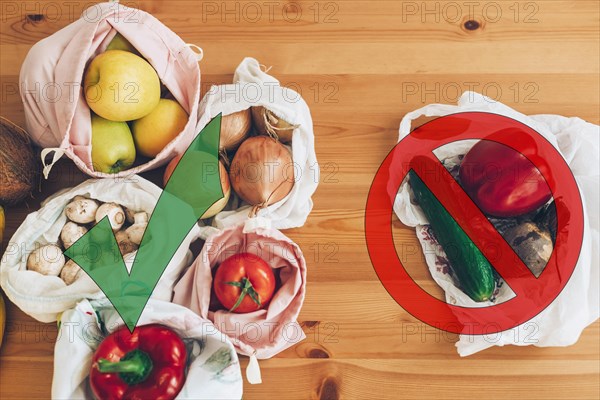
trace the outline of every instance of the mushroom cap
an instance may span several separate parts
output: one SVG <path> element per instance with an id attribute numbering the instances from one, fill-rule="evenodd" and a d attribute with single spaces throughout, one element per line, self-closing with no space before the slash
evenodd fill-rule
<path id="1" fill-rule="evenodd" d="M 87 228 L 70 221 L 68 221 L 63 227 L 61 231 L 60 238 L 63 244 L 65 249 L 69 248 L 71 246 L 79 239 L 88 232 Z"/>
<path id="2" fill-rule="evenodd" d="M 90 223 L 95 221 L 95 217 L 97 210 L 99 207 L 99 203 L 92 199 L 86 198 L 82 196 L 76 196 L 65 208 L 65 213 L 68 219 L 74 222 L 81 224 L 85 224 Z"/>
<path id="3" fill-rule="evenodd" d="M 138 245 L 141 243 L 147 224 L 145 223 L 139 223 L 133 225 L 126 229 L 125 233 L 126 232 L 128 236 L 130 241 Z"/>
<path id="4" fill-rule="evenodd" d="M 115 203 L 103 203 L 98 209 L 96 213 L 95 219 L 98 224 L 104 217 L 108 217 L 110 223 L 113 231 L 118 231 L 122 227 L 126 220 L 126 216 L 124 211 L 122 207 Z"/>
<path id="5" fill-rule="evenodd" d="M 57 276 L 60 274 L 61 270 L 65 264 L 65 258 L 62 249 L 58 246 L 54 244 L 50 244 L 39 247 L 30 253 L 27 260 L 27 269 L 33 271 L 50 276 Z"/>
<path id="6" fill-rule="evenodd" d="M 83 274 L 83 270 L 71 259 L 66 262 L 60 273 L 60 277 L 68 286 L 74 282 Z"/>
<path id="7" fill-rule="evenodd" d="M 125 213 L 127 222 L 128 222 L 131 224 L 135 223 L 134 222 L 134 216 L 136 213 L 135 211 L 129 208 L 124 208 Z"/>
<path id="8" fill-rule="evenodd" d="M 119 247 L 121 254 L 124 255 L 131 253 L 138 249 L 138 245 L 130 240 L 129 236 L 126 231 L 121 230 L 121 231 L 116 232 L 115 237 Z"/>

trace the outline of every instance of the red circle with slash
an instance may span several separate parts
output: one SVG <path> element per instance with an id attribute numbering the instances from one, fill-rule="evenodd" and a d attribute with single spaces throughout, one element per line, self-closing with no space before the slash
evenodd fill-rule
<path id="1" fill-rule="evenodd" d="M 423 322 L 448 332 L 477 335 L 501 332 L 525 323 L 543 311 L 563 290 L 575 269 L 582 245 L 584 222 L 582 202 L 577 184 L 568 165 L 552 144 L 531 128 L 513 119 L 500 115 L 481 112 L 467 112 L 440 117 L 419 127 L 398 143 L 381 164 L 371 186 L 366 206 L 365 227 L 367 245 L 372 264 L 386 290 L 406 311 Z M 524 155 L 541 172 L 553 195 L 557 218 L 557 230 L 554 250 L 542 274 L 536 278 L 432 152 L 445 144 L 468 139 L 492 140 L 510 147 Z M 514 292 L 515 296 L 507 301 L 487 307 L 465 307 L 449 304 L 430 295 L 413 280 L 398 257 L 392 235 L 392 212 L 394 199 L 406 175 L 411 169 L 415 171 Z"/>

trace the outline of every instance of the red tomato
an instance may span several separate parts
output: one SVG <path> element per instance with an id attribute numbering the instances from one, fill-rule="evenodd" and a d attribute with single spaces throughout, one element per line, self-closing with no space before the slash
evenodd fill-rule
<path id="1" fill-rule="evenodd" d="M 265 307 L 271 299 L 275 290 L 276 279 L 272 269 L 264 260 L 256 255 L 248 253 L 239 253 L 224 260 L 218 268 L 214 278 L 214 290 L 215 294 L 223 306 L 231 312 L 240 313 L 246 313 L 253 312 Z"/>

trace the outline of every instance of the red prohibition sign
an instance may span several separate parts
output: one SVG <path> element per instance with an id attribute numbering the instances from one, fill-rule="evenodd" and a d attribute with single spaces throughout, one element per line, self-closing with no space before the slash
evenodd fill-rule
<path id="1" fill-rule="evenodd" d="M 565 160 L 547 140 L 528 126 L 505 116 L 480 112 L 469 112 L 440 117 L 416 129 L 396 145 L 382 163 L 372 183 L 367 202 L 365 218 L 366 241 L 372 264 L 386 290 L 406 311 L 427 324 L 449 332 L 477 335 L 501 332 L 527 322 L 541 312 L 559 295 L 572 275 L 578 260 L 583 238 L 583 205 L 575 179 Z M 468 139 L 481 139 L 492 140 L 510 147 L 527 157 L 542 174 L 553 195 L 557 217 L 557 232 L 554 250 L 542 274 L 536 278 L 432 152 L 436 149 L 448 143 Z M 392 230 L 392 215 L 393 201 L 404 178 L 411 169 L 415 171 L 514 292 L 516 296 L 502 303 L 486 307 L 463 307 L 449 304 L 430 295 L 413 280 L 400 261 L 394 245 Z"/>

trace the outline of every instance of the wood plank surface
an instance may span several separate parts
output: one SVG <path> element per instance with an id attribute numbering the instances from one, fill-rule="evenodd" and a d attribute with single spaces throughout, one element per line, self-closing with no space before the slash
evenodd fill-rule
<path id="1" fill-rule="evenodd" d="M 454 103 L 463 90 L 477 90 L 526 114 L 556 113 L 600 123 L 600 3 L 595 0 L 482 1 L 478 2 L 365 0 L 308 1 L 122 1 L 150 12 L 187 41 L 203 47 L 205 57 L 201 64 L 203 93 L 213 84 L 230 82 L 236 65 L 247 55 L 259 59 L 284 84 L 301 92 L 310 107 L 314 121 L 317 155 L 322 168 L 321 183 L 314 197 L 315 208 L 304 227 L 284 232 L 302 247 L 309 266 L 307 296 L 300 318 L 307 340 L 262 363 L 263 385 L 245 385 L 244 399 L 339 399 L 461 398 L 594 399 L 600 398 L 600 325 L 597 321 L 585 330 L 576 345 L 561 348 L 495 347 L 464 359 L 455 352 L 456 335 L 438 331 L 416 320 L 395 303 L 378 280 L 369 259 L 364 239 L 364 208 L 371 181 L 381 161 L 396 142 L 399 123 L 404 114 L 430 102 Z M 17 86 L 21 63 L 32 45 L 77 19 L 92 2 L 38 0 L 8 1 L 0 1 L 0 114 L 21 125 L 25 121 Z M 37 322 L 8 303 L 6 336 L 0 352 L 0 399 L 49 399 L 56 326 Z M 32 198 L 21 205 L 7 210 L 3 248 L 28 213 L 36 210 L 43 199 L 62 188 L 74 186 L 86 178 L 69 162 L 62 159 Z M 420 253 L 405 253 L 415 281 L 431 293 L 439 296 L 440 290 L 430 278 Z M 414 231 L 395 222 L 394 237 L 399 253 L 418 245 Z M 142 175 L 158 183 L 161 170 Z"/>

